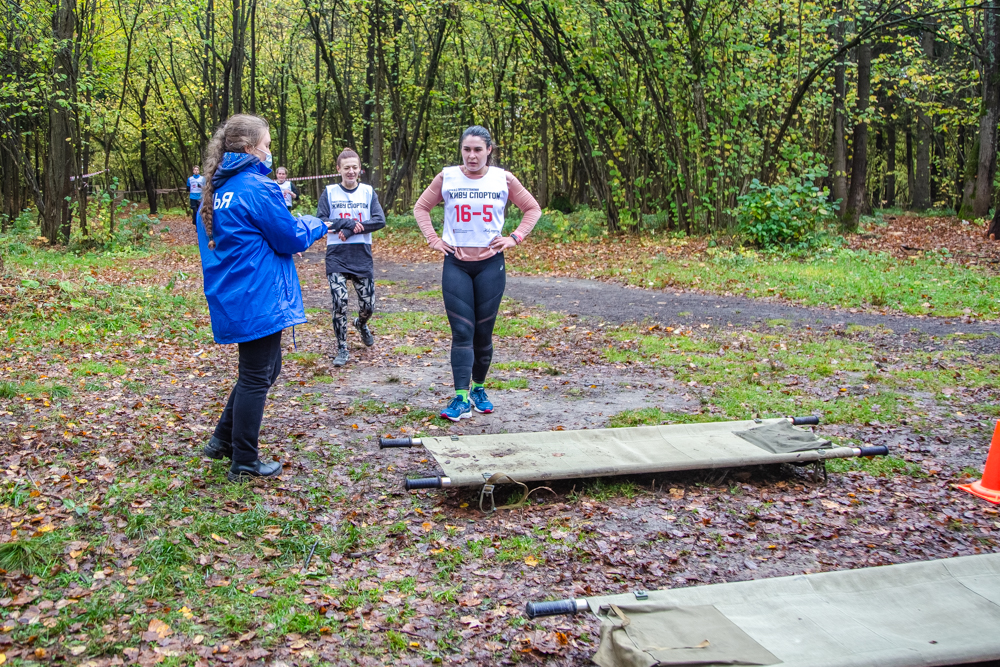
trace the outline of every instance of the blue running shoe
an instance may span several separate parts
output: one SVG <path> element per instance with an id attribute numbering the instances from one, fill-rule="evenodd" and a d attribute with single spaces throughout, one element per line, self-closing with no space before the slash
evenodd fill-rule
<path id="1" fill-rule="evenodd" d="M 469 397 L 473 407 L 477 412 L 487 414 L 492 413 L 494 409 L 493 405 L 490 401 L 483 387 L 478 387 L 471 390 Z"/>
<path id="2" fill-rule="evenodd" d="M 470 418 L 472 415 L 472 407 L 470 402 L 464 400 L 459 396 L 455 396 L 447 407 L 440 414 L 441 417 L 452 421 L 457 422 L 464 418 Z"/>

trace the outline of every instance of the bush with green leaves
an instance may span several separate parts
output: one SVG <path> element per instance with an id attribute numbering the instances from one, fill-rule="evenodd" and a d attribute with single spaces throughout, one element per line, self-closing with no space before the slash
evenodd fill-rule
<path id="1" fill-rule="evenodd" d="M 738 197 L 738 206 L 734 211 L 738 224 L 738 231 L 753 245 L 764 248 L 776 248 L 807 245 L 814 239 L 816 232 L 835 218 L 836 202 L 829 202 L 829 190 L 815 185 L 816 181 L 826 176 L 826 167 L 818 166 L 773 185 L 765 185 L 754 179 L 751 183 L 747 193 Z"/>
<path id="2" fill-rule="evenodd" d="M 582 206 L 572 213 L 567 214 L 551 209 L 546 209 L 537 223 L 533 233 L 537 236 L 548 238 L 558 243 L 579 242 L 591 240 L 604 234 L 606 229 L 606 218 L 603 211 L 592 209 Z"/>

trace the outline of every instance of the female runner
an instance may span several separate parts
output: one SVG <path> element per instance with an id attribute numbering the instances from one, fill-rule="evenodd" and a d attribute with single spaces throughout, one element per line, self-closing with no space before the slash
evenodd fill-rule
<path id="1" fill-rule="evenodd" d="M 483 387 L 493 354 L 492 335 L 501 300 L 505 289 L 504 251 L 521 243 L 540 218 L 541 210 L 536 200 L 513 175 L 499 167 L 490 166 L 493 143 L 489 132 L 481 126 L 471 126 L 463 132 L 460 143 L 463 165 L 444 168 L 436 177 L 415 204 L 414 215 L 430 247 L 443 253 L 442 294 L 452 333 L 451 361 L 456 395 L 440 415 L 455 422 L 472 415 L 472 410 L 490 414 L 494 409 Z M 523 212 L 522 223 L 507 237 L 502 236 L 505 208 L 509 199 Z M 442 238 L 435 233 L 430 213 L 437 204 L 443 202 L 445 212 Z"/>

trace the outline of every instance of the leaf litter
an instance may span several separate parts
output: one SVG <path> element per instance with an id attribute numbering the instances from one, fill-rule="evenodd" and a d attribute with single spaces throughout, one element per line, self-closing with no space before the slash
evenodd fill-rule
<path id="1" fill-rule="evenodd" d="M 523 602 L 767 577 L 996 551 L 1000 519 L 994 509 L 952 488 L 980 466 L 999 388 L 981 370 L 995 360 L 923 340 L 925 349 L 900 349 L 899 340 L 871 331 L 798 332 L 764 329 L 740 334 L 694 327 L 605 327 L 504 302 L 506 327 L 497 338 L 498 379 L 525 381 L 492 393 L 501 410 L 455 426 L 434 416 L 449 395 L 448 338 L 439 303 L 411 284 L 382 285 L 385 307 L 372 323 L 379 342 L 369 351 L 352 339 L 352 365 L 334 370 L 328 358 L 335 348 L 326 318 L 316 315 L 298 333 L 266 408 L 261 454 L 281 461 L 286 471 L 274 485 L 225 486 L 223 465 L 199 456 L 235 377 L 235 350 L 212 345 L 207 313 L 200 304 L 197 257 L 179 233 L 155 253 L 98 273 L 98 285 L 155 290 L 180 273 L 173 315 L 162 319 L 116 315 L 120 300 L 89 313 L 93 322 L 119 318 L 90 339 L 40 335 L 54 326 L 67 293 L 50 294 L 52 313 L 38 312 L 19 281 L 3 280 L 15 334 L 0 360 L 7 391 L 0 400 L 3 437 L 0 513 L 0 654 L 8 659 L 150 665 L 185 656 L 199 665 L 252 663 L 421 664 L 438 658 L 449 664 L 512 664 L 524 655 L 549 664 L 580 664 L 596 649 L 597 624 L 591 618 L 524 620 Z M 379 451 L 376 436 L 604 427 L 614 417 L 643 423 L 740 417 L 729 411 L 774 412 L 775 397 L 820 407 L 837 422 L 820 428 L 825 438 L 890 445 L 898 466 L 884 470 L 867 463 L 832 471 L 825 485 L 803 470 L 765 468 L 567 482 L 516 511 L 482 515 L 471 491 L 402 491 L 401 477 L 436 473 L 432 459 L 419 449 Z M 729 354 L 755 354 L 757 372 L 738 382 L 759 394 L 736 403 L 709 374 L 712 360 Z M 842 358 L 845 368 L 814 376 L 790 372 L 774 345 L 810 350 L 815 365 Z M 856 371 L 841 348 L 822 356 L 812 346 L 834 343 L 861 349 L 871 371 Z M 323 284 L 322 266 L 299 266 L 306 291 Z M 892 389 L 902 397 L 894 409 L 883 395 Z M 908 394 L 898 384 L 923 382 Z"/>

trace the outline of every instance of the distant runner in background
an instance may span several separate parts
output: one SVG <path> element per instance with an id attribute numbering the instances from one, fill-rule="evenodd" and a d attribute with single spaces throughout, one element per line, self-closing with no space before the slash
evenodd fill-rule
<path id="1" fill-rule="evenodd" d="M 193 168 L 193 175 L 187 179 L 187 185 L 189 193 L 189 200 L 192 217 L 192 224 L 196 224 L 197 213 L 201 203 L 202 193 L 205 183 L 204 177 L 200 175 L 200 167 L 196 164 Z"/>
<path id="2" fill-rule="evenodd" d="M 320 196 L 316 216 L 330 225 L 330 232 L 327 237 L 326 269 L 333 302 L 333 327 L 339 348 L 332 365 L 339 367 L 345 365 L 349 358 L 347 343 L 348 279 L 353 282 L 359 303 L 358 317 L 354 319 L 353 325 L 360 335 L 363 343 L 370 348 L 374 343 L 374 338 L 367 325 L 374 311 L 375 295 L 371 232 L 385 228 L 385 217 L 376 193 L 370 185 L 359 182 L 361 171 L 360 158 L 353 149 L 345 148 L 337 158 L 337 168 L 342 183 L 329 185 Z"/>
<path id="3" fill-rule="evenodd" d="M 276 181 L 280 188 L 285 201 L 287 210 L 292 210 L 299 195 L 299 191 L 292 181 L 288 180 L 287 169 L 283 166 L 276 169 Z"/>

